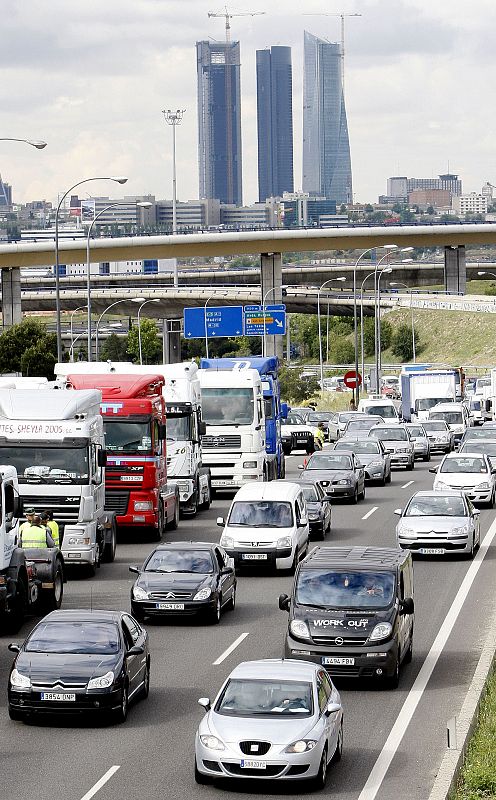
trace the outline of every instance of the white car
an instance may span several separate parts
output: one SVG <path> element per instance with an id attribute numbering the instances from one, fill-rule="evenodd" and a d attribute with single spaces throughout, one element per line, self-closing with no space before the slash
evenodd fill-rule
<path id="1" fill-rule="evenodd" d="M 487 455 L 480 453 L 452 453 L 445 456 L 440 465 L 429 470 L 436 475 L 434 480 L 433 489 L 437 491 L 443 491 L 453 489 L 463 490 L 468 498 L 473 502 L 486 504 L 490 507 L 494 507 L 495 497 L 495 477 L 496 471 Z"/>

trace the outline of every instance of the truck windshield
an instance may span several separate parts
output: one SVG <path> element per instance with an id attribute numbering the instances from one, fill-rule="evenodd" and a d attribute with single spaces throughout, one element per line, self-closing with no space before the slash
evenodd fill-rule
<path id="1" fill-rule="evenodd" d="M 228 426 L 252 424 L 254 419 L 254 401 L 252 389 L 236 388 L 204 388 L 202 392 L 202 417 L 207 425 L 219 425 Z"/>
<path id="2" fill-rule="evenodd" d="M 416 400 L 415 404 L 417 411 L 428 411 L 436 405 L 442 402 L 449 402 L 449 399 L 445 398 L 423 398 Z"/>
<path id="3" fill-rule="evenodd" d="M 187 416 L 175 417 L 167 417 L 167 441 L 191 441 L 192 437 L 191 428 L 191 415 L 185 415 Z"/>
<path id="4" fill-rule="evenodd" d="M 151 431 L 149 422 L 128 422 L 121 420 L 110 420 L 104 419 L 104 428 L 106 448 L 109 453 L 142 454 L 151 454 L 152 450 Z"/>
<path id="5" fill-rule="evenodd" d="M 298 578 L 296 590 L 296 600 L 298 604 L 341 609 L 366 608 L 385 608 L 392 603 L 395 581 L 393 573 L 387 572 L 358 571 L 344 572 L 325 569 L 318 570 L 311 569 L 300 571 Z"/>
<path id="6" fill-rule="evenodd" d="M 88 448 L 84 446 L 78 447 L 54 447 L 48 448 L 41 442 L 39 446 L 25 446 L 21 445 L 11 446 L 1 446 L 0 451 L 1 463 L 9 464 L 16 468 L 20 483 L 53 483 L 87 484 L 89 479 L 89 469 Z"/>

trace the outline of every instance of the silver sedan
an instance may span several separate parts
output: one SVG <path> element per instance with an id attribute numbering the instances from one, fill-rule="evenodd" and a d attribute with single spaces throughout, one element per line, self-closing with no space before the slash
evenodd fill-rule
<path id="1" fill-rule="evenodd" d="M 480 543 L 480 529 L 479 512 L 462 491 L 421 491 L 414 494 L 404 510 L 396 509 L 395 513 L 401 516 L 396 528 L 397 545 L 401 548 L 424 555 L 465 554 L 472 558 Z"/>
<path id="2" fill-rule="evenodd" d="M 226 778 L 273 779 L 288 781 L 308 781 L 315 788 L 324 789 L 329 763 L 341 759 L 343 740 L 343 713 L 340 696 L 326 672 L 321 666 L 305 661 L 271 659 L 240 663 L 230 674 L 213 703 L 207 698 L 200 698 L 199 702 L 207 713 L 199 725 L 195 742 L 195 778 L 197 783 L 203 784 Z"/>

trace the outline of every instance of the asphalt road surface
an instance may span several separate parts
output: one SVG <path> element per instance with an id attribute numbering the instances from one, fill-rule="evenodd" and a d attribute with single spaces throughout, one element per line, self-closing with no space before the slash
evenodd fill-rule
<path id="1" fill-rule="evenodd" d="M 214 696 L 227 674 L 242 660 L 281 656 L 288 615 L 278 609 L 278 594 L 290 591 L 292 578 L 259 572 L 239 576 L 236 611 L 225 613 L 218 627 L 191 622 L 154 622 L 147 625 L 151 642 L 151 691 L 148 699 L 133 706 L 124 726 L 65 720 L 24 724 L 9 721 L 7 710 L 7 676 L 12 657 L 6 646 L 12 638 L 0 637 L 0 673 L 3 677 L 0 698 L 0 752 L 3 796 L 44 800 L 155 800 L 163 796 L 174 798 L 290 797 L 317 797 L 301 785 L 251 782 L 196 786 L 193 775 L 195 729 L 204 711 L 196 704 L 199 696 Z M 403 668 L 398 690 L 386 690 L 378 684 L 335 681 L 343 698 L 345 727 L 343 760 L 330 768 L 326 790 L 337 800 L 398 800 L 426 800 L 445 749 L 447 721 L 458 713 L 478 659 L 493 603 L 495 547 L 490 544 L 494 511 L 481 511 L 481 538 L 491 531 L 473 566 L 461 558 L 415 560 L 415 634 L 413 662 Z M 414 472 L 394 471 L 391 485 L 385 487 L 367 486 L 366 500 L 355 506 L 338 502 L 332 507 L 333 527 L 328 544 L 394 546 L 395 508 L 403 506 L 413 492 L 433 486 L 427 464 L 417 463 Z M 130 540 L 119 543 L 115 563 L 102 566 L 94 580 L 76 575 L 65 586 L 64 608 L 129 609 L 129 592 L 133 578 L 127 566 L 141 562 L 154 545 Z M 216 498 L 209 511 L 187 520 L 167 539 L 218 541 L 221 532 L 214 522 L 217 516 L 226 514 L 230 497 Z M 302 455 L 288 457 L 288 477 L 296 474 Z M 20 642 L 35 621 L 30 619 L 15 639 Z M 226 656 L 222 655 L 239 639 L 239 645 Z"/>

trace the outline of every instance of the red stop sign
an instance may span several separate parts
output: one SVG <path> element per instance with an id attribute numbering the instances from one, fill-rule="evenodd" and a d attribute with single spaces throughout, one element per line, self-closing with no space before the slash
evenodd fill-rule
<path id="1" fill-rule="evenodd" d="M 355 372 L 354 370 L 349 370 L 344 376 L 344 382 L 347 387 L 354 390 L 357 386 L 361 386 L 362 382 L 362 378 L 360 374 Z"/>

